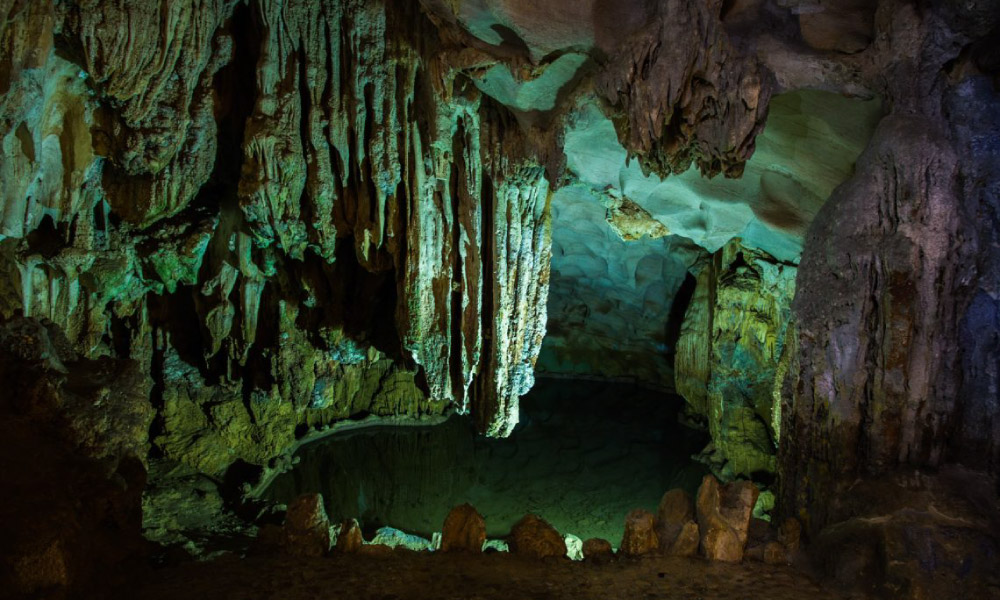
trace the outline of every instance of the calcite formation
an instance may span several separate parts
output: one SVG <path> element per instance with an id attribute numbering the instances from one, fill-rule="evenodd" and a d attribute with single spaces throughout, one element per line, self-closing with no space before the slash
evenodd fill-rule
<path id="1" fill-rule="evenodd" d="M 53 320 L 84 357 L 113 356 L 135 360 L 155 381 L 148 401 L 158 413 L 152 439 L 165 456 L 219 475 L 236 459 L 263 465 L 290 446 L 297 426 L 320 427 L 356 413 L 423 415 L 454 408 L 475 414 L 483 432 L 503 436 L 517 421 L 517 397 L 528 390 L 544 330 L 550 248 L 549 177 L 540 160 L 544 149 L 527 141 L 500 108 L 461 80 L 461 70 L 487 61 L 458 48 L 411 3 L 331 2 L 105 2 L 4 4 L 3 8 L 4 86 L 0 122 L 4 135 L 2 245 L 4 288 L 0 313 Z"/>
<path id="2" fill-rule="evenodd" d="M 906 555 L 906 530 L 948 527 L 930 509 L 912 514 L 892 503 L 895 496 L 919 502 L 956 463 L 970 472 L 956 480 L 995 479 L 1000 461 L 1000 289 L 998 37 L 1000 14 L 996 0 L 913 2 L 906 0 L 547 0 L 118 0 L 0 0 L 0 336 L 2 382 L 17 392 L 0 406 L 31 441 L 53 428 L 61 454 L 77 452 L 87 474 L 129 483 L 119 511 L 85 515 L 80 532 L 134 513 L 142 471 L 206 476 L 239 494 L 251 480 L 283 467 L 294 444 L 349 417 L 470 414 L 480 433 L 510 434 L 549 331 L 543 369 L 559 374 L 632 379 L 679 391 L 709 431 L 720 475 L 778 478 L 778 515 L 801 517 L 806 534 L 838 552 L 870 533 L 861 518 L 886 523 L 872 552 L 896 565 L 969 563 L 976 574 L 996 570 L 969 546 L 950 544 L 930 561 Z M 19 571 L 24 590 L 88 580 L 78 540 L 49 536 L 29 553 L 43 569 Z M 696 532 L 711 555 L 734 560 L 745 542 L 716 508 L 709 484 L 697 522 L 670 523 L 686 554 Z M 917 579 L 882 591 L 919 597 L 938 584 Z M 768 539 L 761 554 L 780 562 L 793 543 Z M 845 500 L 852 490 L 878 490 L 863 510 Z M 745 486 L 737 503 L 742 520 L 752 492 Z M 341 533 L 360 546 L 358 525 Z M 126 477 L 107 465 L 136 467 Z"/>
<path id="3" fill-rule="evenodd" d="M 718 251 L 702 268 L 681 329 L 675 362 L 676 390 L 687 400 L 690 411 L 707 419 L 714 447 L 728 476 L 775 472 L 781 417 L 780 385 L 788 365 L 782 362 L 788 338 L 795 333 L 791 323 L 791 305 L 798 268 L 794 265 L 781 262 L 762 252 L 743 247 L 737 239 Z"/>

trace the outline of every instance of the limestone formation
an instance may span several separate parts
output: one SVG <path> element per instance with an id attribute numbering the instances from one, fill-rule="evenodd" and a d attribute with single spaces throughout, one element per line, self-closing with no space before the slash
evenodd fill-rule
<path id="1" fill-rule="evenodd" d="M 548 175 L 540 163 L 545 148 L 524 141 L 500 108 L 454 81 L 465 59 L 413 4 L 335 0 L 319 3 L 218 0 L 191 5 L 163 0 L 144 3 L 33 3 L 4 17 L 4 92 L 0 114 L 5 152 L 0 235 L 2 250 L 0 314 L 52 319 L 82 356 L 132 358 L 153 377 L 158 415 L 154 441 L 165 455 L 217 477 L 237 459 L 263 466 L 290 447 L 296 427 L 322 427 L 360 411 L 384 415 L 441 413 L 452 406 L 477 413 L 483 431 L 502 436 L 516 423 L 517 397 L 529 390 L 544 328 L 549 258 Z M 56 53 L 54 36 L 73 52 Z"/>
<path id="2" fill-rule="evenodd" d="M 730 562 L 741 562 L 746 544 L 752 512 L 758 492 L 757 488 L 749 481 L 739 481 L 722 485 L 711 475 L 706 475 L 699 489 L 696 502 L 697 518 L 701 536 L 700 547 L 703 554 L 711 560 Z"/>
<path id="3" fill-rule="evenodd" d="M 444 552 L 455 551 L 460 551 L 477 553 L 482 552 L 483 546 L 486 540 L 486 526 L 483 517 L 470 504 L 464 504 L 454 508 L 448 513 L 443 526 L 440 549 Z"/>
<path id="4" fill-rule="evenodd" d="M 623 554 L 631 556 L 639 556 L 657 551 L 660 544 L 656 529 L 656 517 L 651 513 L 643 509 L 635 509 L 626 516 L 623 538 L 618 550 Z"/>
<path id="5" fill-rule="evenodd" d="M 149 477 L 207 478 L 229 505 L 288 463 L 292 447 L 354 416 L 421 418 L 463 412 L 488 436 L 509 435 L 537 364 L 557 374 L 636 379 L 681 393 L 713 439 L 703 456 L 720 478 L 758 477 L 774 491 L 780 538 L 757 544 L 765 561 L 782 562 L 809 539 L 831 560 L 828 575 L 895 597 L 986 596 L 996 563 L 994 482 L 1000 469 L 1000 189 L 998 1 L 822 0 L 0 0 L 0 386 L 2 455 L 14 457 L 35 446 L 45 480 L 35 486 L 8 461 L 14 509 L 0 511 L 5 522 L 38 523 L 20 498 L 50 498 L 34 510 L 63 527 L 15 528 L 1 562 L 14 594 L 86 596 L 102 584 L 102 572 L 136 554 L 140 493 Z M 681 504 L 662 506 L 654 532 L 663 551 L 688 555 L 695 535 L 709 558 L 740 560 L 757 491 L 751 483 L 704 480 L 692 522 Z M 562 556 L 565 540 L 537 518 L 525 518 L 511 542 L 520 553 Z M 364 541 L 356 521 L 343 528 L 338 547 L 356 552 Z M 969 505 L 947 493 L 956 485 L 976 496 Z"/>
<path id="6" fill-rule="evenodd" d="M 694 294 L 686 314 L 678 345 L 675 370 L 677 391 L 688 401 L 692 411 L 707 419 L 715 450 L 720 454 L 726 476 L 749 475 L 759 472 L 774 473 L 781 418 L 780 378 L 787 368 L 781 362 L 790 331 L 791 307 L 797 269 L 763 253 L 746 248 L 734 240 L 720 250 L 700 272 Z"/>
<path id="7" fill-rule="evenodd" d="M 562 535 L 548 523 L 536 515 L 528 514 L 516 523 L 512 528 L 508 539 L 511 552 L 538 559 L 553 557 L 563 557 L 566 553 L 566 546 Z"/>
<path id="8" fill-rule="evenodd" d="M 771 90 L 768 75 L 753 57 L 743 55 L 730 41 L 718 18 L 714 3 L 668 0 L 659 4 L 656 17 L 622 43 L 612 55 L 609 66 L 597 81 L 600 93 L 622 111 L 616 126 L 625 145 L 639 160 L 645 170 L 665 175 L 686 171 L 693 162 L 709 177 L 723 172 L 728 176 L 739 176 L 753 151 L 755 137 L 763 127 Z"/>
<path id="9" fill-rule="evenodd" d="M 577 561 L 584 559 L 583 550 L 583 541 L 578 537 L 572 534 L 566 534 L 564 538 L 566 549 L 566 556 L 572 560 Z"/>

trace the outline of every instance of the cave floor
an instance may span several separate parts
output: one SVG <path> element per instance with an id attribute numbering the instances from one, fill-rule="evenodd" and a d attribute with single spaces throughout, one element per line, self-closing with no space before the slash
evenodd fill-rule
<path id="1" fill-rule="evenodd" d="M 536 560 L 503 553 L 472 555 L 417 553 L 401 550 L 386 550 L 382 555 L 336 555 L 325 558 L 302 558 L 263 556 L 240 559 L 230 555 L 209 562 L 186 563 L 145 574 L 121 591 L 122 597 L 154 599 L 201 598 L 226 599 L 295 599 L 317 598 L 388 599 L 424 598 L 494 600 L 566 598 L 583 599 L 763 599 L 776 600 L 808 598 L 812 600 L 862 598 L 822 588 L 805 574 L 789 566 L 772 566 L 752 561 L 734 565 L 687 558 L 653 557 L 616 560 L 595 564 L 558 559 Z"/>

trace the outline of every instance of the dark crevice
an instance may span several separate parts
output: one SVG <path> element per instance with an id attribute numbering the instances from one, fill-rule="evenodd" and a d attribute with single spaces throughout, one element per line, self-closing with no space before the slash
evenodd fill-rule
<path id="1" fill-rule="evenodd" d="M 675 356 L 678 342 L 680 338 L 683 323 L 686 313 L 696 289 L 697 279 L 688 271 L 673 300 L 668 317 L 665 333 L 668 361 L 672 364 Z"/>

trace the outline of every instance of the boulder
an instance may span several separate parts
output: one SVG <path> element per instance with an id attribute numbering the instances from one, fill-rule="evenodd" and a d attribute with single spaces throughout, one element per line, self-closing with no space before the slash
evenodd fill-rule
<path id="1" fill-rule="evenodd" d="M 699 527 L 697 523 L 693 521 L 687 521 L 682 527 L 676 538 L 666 552 L 672 556 L 680 556 L 689 557 L 697 554 L 700 540 Z"/>
<path id="2" fill-rule="evenodd" d="M 583 542 L 582 550 L 585 560 L 599 560 L 609 558 L 613 556 L 613 550 L 611 544 L 607 540 L 599 538 L 590 538 Z"/>
<path id="3" fill-rule="evenodd" d="M 656 519 L 652 513 L 643 509 L 635 509 L 626 516 L 624 535 L 619 550 L 624 554 L 632 556 L 638 556 L 657 551 L 659 547 L 659 541 L 656 529 Z"/>
<path id="4" fill-rule="evenodd" d="M 360 551 L 364 543 L 360 525 L 356 519 L 348 519 L 342 525 L 337 540 L 335 548 L 337 552 L 344 553 L 356 553 Z"/>
<path id="5" fill-rule="evenodd" d="M 666 551 L 672 546 L 685 525 L 694 519 L 694 508 L 693 501 L 688 493 L 681 489 L 673 489 L 664 494 L 658 507 L 656 519 L 656 530 L 659 540 L 661 550 Z"/>
<path id="6" fill-rule="evenodd" d="M 463 504 L 452 509 L 447 516 L 443 526 L 440 549 L 445 552 L 454 551 L 461 551 L 478 553 L 482 551 L 483 545 L 486 540 L 486 528 L 484 519 L 471 504 Z"/>
<path id="7" fill-rule="evenodd" d="M 565 555 L 566 551 L 566 546 L 563 538 L 558 531 L 543 519 L 533 514 L 528 514 L 515 524 L 512 529 L 509 540 L 509 545 L 511 552 L 536 558 L 557 557 Z"/>
<path id="8" fill-rule="evenodd" d="M 280 546 L 285 553 L 297 556 L 322 556 L 330 549 L 329 520 L 324 508 L 322 495 L 317 493 L 300 495 L 288 507 L 282 530 Z"/>
<path id="9" fill-rule="evenodd" d="M 702 553 L 709 559 L 730 562 L 741 562 L 748 535 L 751 515 L 757 499 L 758 489 L 750 482 L 744 480 L 721 486 L 713 475 L 705 475 L 698 492 L 696 507 L 698 521 L 700 528 Z"/>

